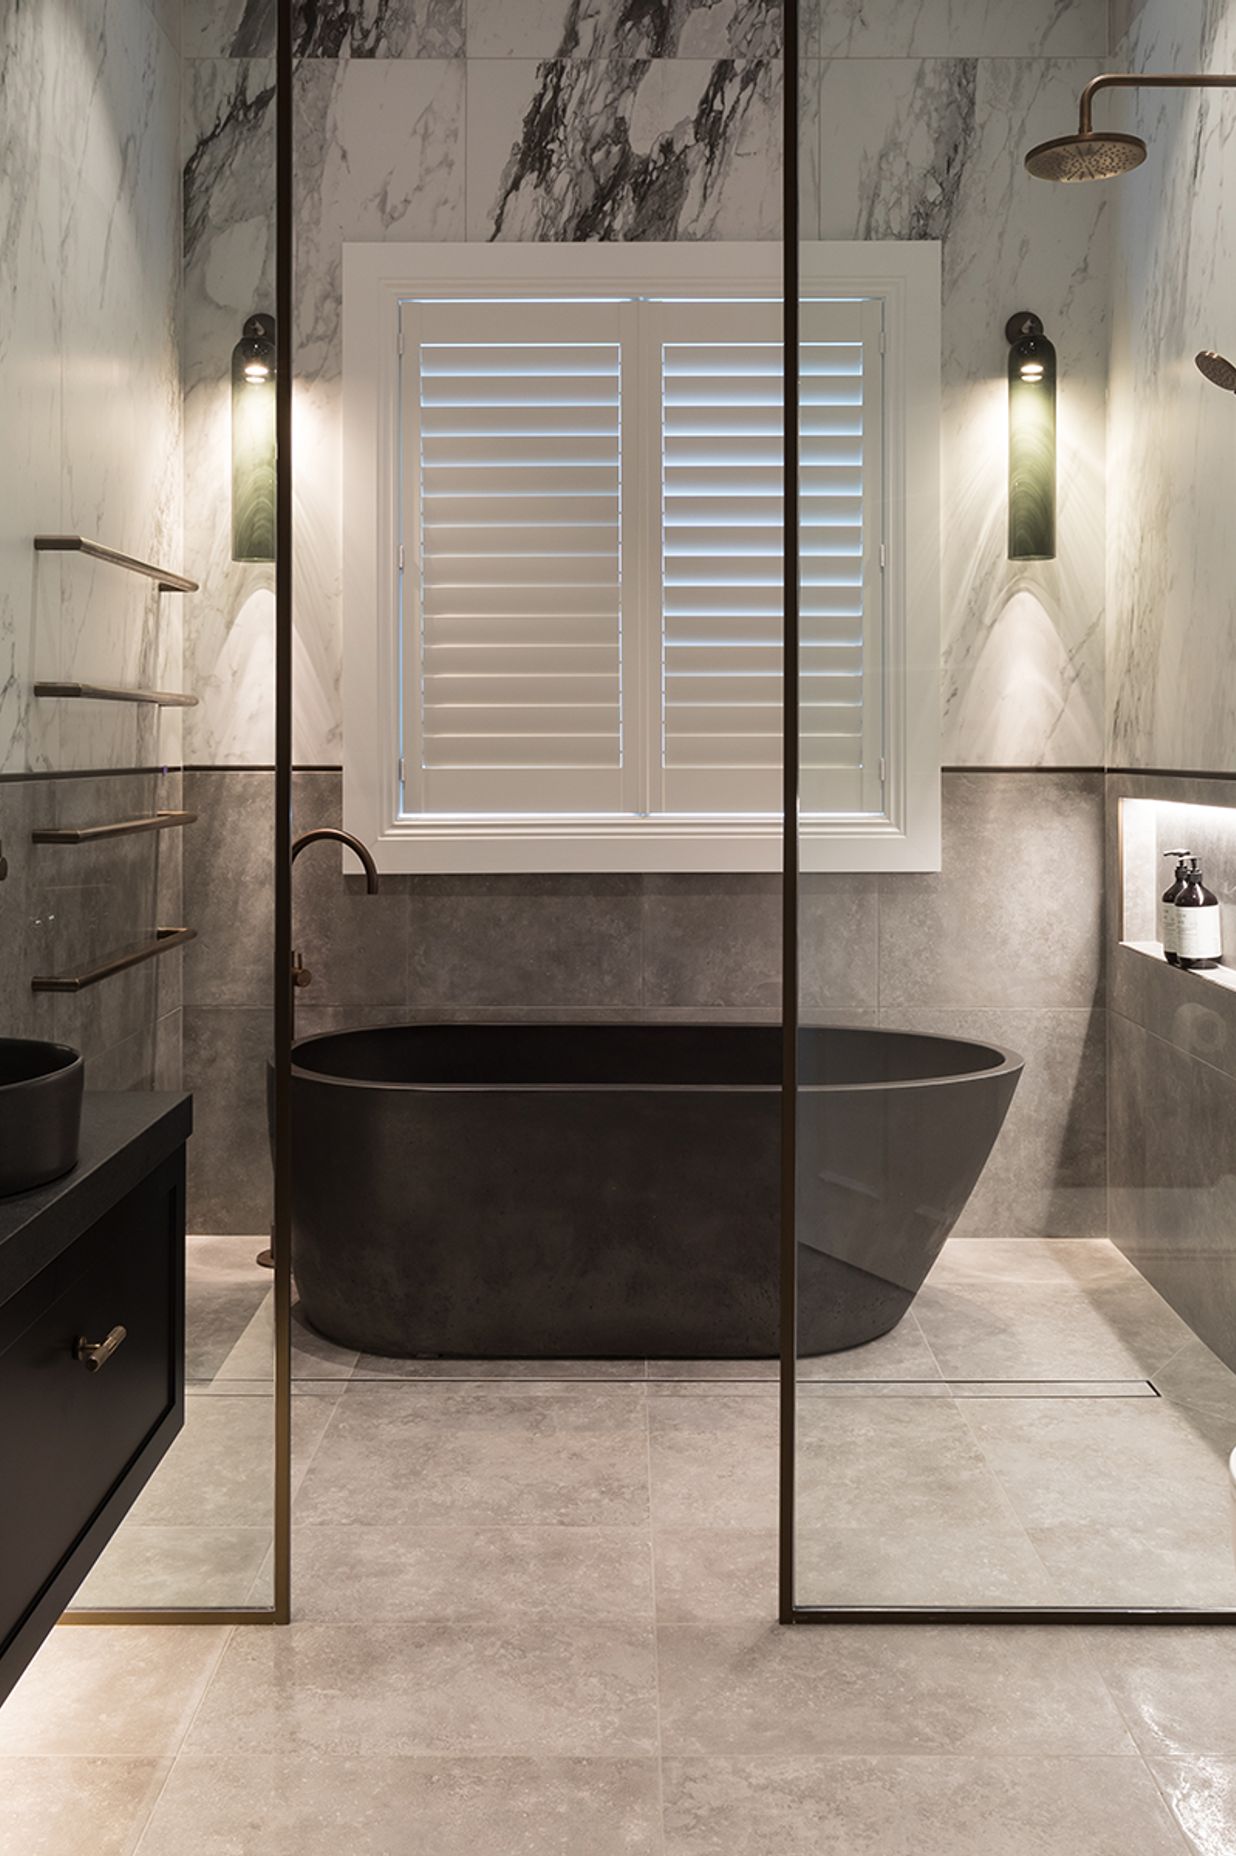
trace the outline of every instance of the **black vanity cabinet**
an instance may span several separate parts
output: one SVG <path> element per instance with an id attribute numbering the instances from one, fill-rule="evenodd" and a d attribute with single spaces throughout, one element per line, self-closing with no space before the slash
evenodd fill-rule
<path id="1" fill-rule="evenodd" d="M 48 1186 L 0 1203 L 0 1701 L 6 1696 L 102 1551 L 184 1422 L 184 1145 L 190 1130 L 190 1098 L 166 1094 L 86 1094 L 81 1155 L 74 1172 Z"/>

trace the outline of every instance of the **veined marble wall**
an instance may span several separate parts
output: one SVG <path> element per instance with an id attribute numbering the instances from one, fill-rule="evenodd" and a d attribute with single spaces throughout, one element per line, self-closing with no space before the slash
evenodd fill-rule
<path id="1" fill-rule="evenodd" d="M 10 874 L 0 889 L 0 1020 L 5 1031 L 62 1037 L 84 1050 L 91 1086 L 121 1086 L 175 1075 L 180 1026 L 177 955 L 72 999 L 31 995 L 31 976 L 90 964 L 180 912 L 179 848 L 162 834 L 92 849 L 31 846 L 31 827 L 51 823 L 98 823 L 175 803 L 176 783 L 148 770 L 181 761 L 178 714 L 122 704 L 35 700 L 35 680 L 82 680 L 124 686 L 180 687 L 183 601 L 157 592 L 153 583 L 73 555 L 34 554 L 32 537 L 41 532 L 81 534 L 176 569 L 183 564 L 179 328 L 182 231 L 179 153 L 180 51 L 171 0 L 40 0 L 0 7 L 0 418 L 6 449 L 0 468 L 0 831 Z M 84 769 L 104 771 L 91 779 L 46 778 Z"/>
<path id="2" fill-rule="evenodd" d="M 1112 766 L 1224 771 L 1236 770 L 1236 682 L 1227 674 L 1236 619 L 1232 518 L 1233 399 L 1204 381 L 1192 361 L 1203 347 L 1236 353 L 1236 198 L 1228 180 L 1236 104 L 1232 92 L 1148 92 L 1116 102 L 1114 118 L 1148 140 L 1149 160 L 1112 191 L 1115 207 L 1111 416 L 1109 699 L 1109 759 Z M 1186 7 L 1169 0 L 1143 0 L 1121 47 L 1121 60 L 1134 70 L 1236 70 L 1236 7 L 1231 0 L 1198 0 Z"/>
<path id="3" fill-rule="evenodd" d="M 1103 454 L 1108 200 L 1092 190 L 1047 190 L 1024 175 L 1023 150 L 1071 119 L 1080 85 L 1102 65 L 1107 33 L 1105 0 L 941 0 L 911 9 L 822 3 L 809 28 L 804 79 L 804 237 L 942 239 L 945 253 L 945 760 L 965 764 L 1099 765 L 1103 756 Z M 297 89 L 297 760 L 314 765 L 340 761 L 340 258 L 345 240 L 777 239 L 780 235 L 781 70 L 779 0 L 350 0 L 304 9 Z M 210 598 L 198 606 L 189 648 L 193 677 L 209 699 L 188 724 L 190 764 L 264 763 L 271 759 L 269 575 L 226 561 L 226 356 L 245 316 L 273 298 L 270 201 L 257 178 L 270 171 L 273 0 L 187 0 L 187 336 L 190 532 L 210 561 Z M 1005 559 L 1005 319 L 1022 306 L 1040 312 L 1061 353 L 1059 561 L 1013 568 Z"/>
<path id="4" fill-rule="evenodd" d="M 807 63 L 806 87 L 817 108 L 819 222 L 802 230 L 826 238 L 939 238 L 943 244 L 943 758 L 947 764 L 1096 765 L 1102 763 L 1104 462 L 1108 203 L 1100 189 L 1047 188 L 1025 174 L 1023 152 L 1073 121 L 1079 89 L 1105 62 L 1106 8 L 1096 0 L 1021 5 L 939 0 L 924 6 L 846 5 L 820 0 L 819 61 Z M 1019 308 L 1038 312 L 1059 351 L 1059 559 L 1045 565 L 1006 560 L 1008 317 Z"/>
<path id="5" fill-rule="evenodd" d="M 179 679 L 180 609 L 148 583 L 78 558 L 34 555 L 30 540 L 38 532 L 84 533 L 139 556 L 178 566 L 182 557 L 179 380 L 180 193 L 176 159 L 180 75 L 178 49 L 149 0 L 47 0 L 0 9 L 0 303 L 0 418 L 7 444 L 0 501 L 0 772 L 124 766 L 180 758 L 174 724 L 157 737 L 151 712 L 34 701 L 30 685 L 37 679 L 80 679 L 119 684 Z"/>

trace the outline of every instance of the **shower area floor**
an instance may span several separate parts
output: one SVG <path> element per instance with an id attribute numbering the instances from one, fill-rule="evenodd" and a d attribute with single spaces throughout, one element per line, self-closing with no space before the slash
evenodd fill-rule
<path id="1" fill-rule="evenodd" d="M 904 1321 L 886 1338 L 850 1352 L 800 1362 L 797 1556 L 799 1603 L 832 1606 L 1236 1607 L 1226 1459 L 1236 1442 L 1236 1379 L 1110 1243 L 1093 1240 L 953 1240 Z M 599 1607 L 645 1588 L 651 1552 L 658 1614 L 696 1620 L 775 1615 L 778 1450 L 776 1362 L 383 1360 L 339 1349 L 295 1322 L 295 1589 L 300 1605 L 354 1604 L 359 1589 L 377 1611 L 458 1606 L 483 1585 L 485 1605 L 522 1610 L 565 1582 Z M 190 1239 L 190 1385 L 186 1431 L 81 1595 L 88 1604 L 269 1603 L 271 1277 L 255 1267 L 256 1237 Z"/>
<path id="2" fill-rule="evenodd" d="M 0 1856 L 182 1856 L 183 1851 L 378 1856 L 413 1848 L 443 1856 L 827 1856 L 914 1850 L 916 1856 L 1209 1855 L 1236 1847 L 1236 1662 L 1225 1630 L 1019 1627 L 781 1629 L 774 1620 L 778 1401 L 769 1365 L 393 1363 L 340 1352 L 297 1330 L 294 1621 L 288 1629 L 126 1627 L 55 1631 L 0 1715 Z M 1223 1456 L 1236 1431 L 1236 1383 L 1113 1249 L 1090 1243 L 955 1243 L 897 1333 L 859 1352 L 803 1365 L 803 1596 L 836 1602 L 1234 1603 Z M 219 1592 L 261 1575 L 267 1517 L 256 1509 L 269 1425 L 269 1277 L 254 1272 L 255 1238 L 194 1241 L 194 1383 L 179 1463 L 137 1522 L 117 1600 L 162 1603 L 177 1539 L 193 1540 L 198 1599 L 215 1556 Z M 233 1420 L 257 1413 L 245 1448 Z"/>

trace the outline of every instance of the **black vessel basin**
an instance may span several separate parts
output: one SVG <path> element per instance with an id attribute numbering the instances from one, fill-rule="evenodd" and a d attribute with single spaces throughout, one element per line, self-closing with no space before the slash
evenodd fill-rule
<path id="1" fill-rule="evenodd" d="M 69 1046 L 38 1040 L 0 1038 L 0 1198 L 26 1191 L 66 1174 L 78 1159 L 85 1068 L 81 1055 Z"/>

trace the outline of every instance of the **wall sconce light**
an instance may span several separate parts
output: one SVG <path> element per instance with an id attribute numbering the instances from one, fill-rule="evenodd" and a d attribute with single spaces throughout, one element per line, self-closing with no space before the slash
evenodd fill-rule
<path id="1" fill-rule="evenodd" d="M 1009 375 L 1009 468 L 1008 557 L 1012 560 L 1050 560 L 1056 557 L 1056 349 L 1044 335 L 1042 320 L 1030 312 L 1019 312 L 1007 322 L 1005 334 L 1010 344 Z"/>
<path id="2" fill-rule="evenodd" d="M 239 562 L 273 562 L 275 557 L 276 369 L 275 320 L 269 315 L 255 314 L 245 322 L 242 336 L 232 353 L 232 558 Z"/>

